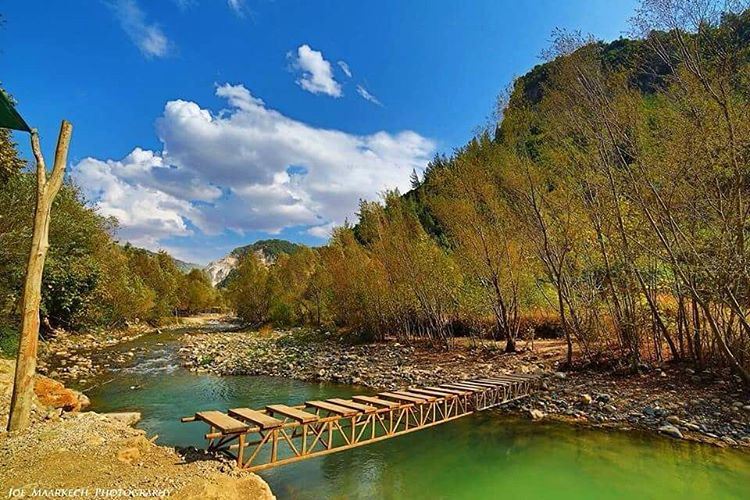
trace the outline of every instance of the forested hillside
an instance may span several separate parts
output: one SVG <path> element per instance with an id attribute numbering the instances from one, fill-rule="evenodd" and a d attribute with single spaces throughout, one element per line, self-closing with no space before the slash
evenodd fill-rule
<path id="1" fill-rule="evenodd" d="M 750 366 L 749 184 L 750 180 L 750 13 L 692 12 L 690 3 L 644 2 L 632 23 L 642 37 L 608 44 L 558 32 L 547 61 L 516 81 L 501 105 L 498 123 L 449 156 L 436 158 L 409 194 L 389 193 L 382 202 L 362 202 L 357 226 L 338 228 L 328 246 L 296 253 L 267 269 L 248 254 L 229 293 L 240 314 L 250 322 L 317 323 L 333 325 L 381 339 L 391 334 L 403 338 L 423 337 L 447 345 L 455 334 L 505 338 L 509 352 L 515 349 L 517 338 L 555 329 L 569 341 L 569 361 L 616 358 L 636 368 L 645 359 L 687 359 L 697 364 L 728 366 L 746 380 Z"/>

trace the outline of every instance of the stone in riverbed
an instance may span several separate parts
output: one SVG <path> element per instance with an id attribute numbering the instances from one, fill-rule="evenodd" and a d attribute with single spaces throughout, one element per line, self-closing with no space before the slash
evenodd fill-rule
<path id="1" fill-rule="evenodd" d="M 667 435 L 674 438 L 680 439 L 684 438 L 681 432 L 678 428 L 673 425 L 667 424 L 659 427 L 658 431 L 663 434 Z"/>
<path id="2" fill-rule="evenodd" d="M 115 412 L 111 413 L 105 413 L 101 415 L 106 419 L 114 422 L 118 422 L 128 426 L 134 425 L 141 420 L 141 412 Z"/>
<path id="3" fill-rule="evenodd" d="M 546 415 L 543 411 L 536 409 L 530 409 L 529 411 L 529 415 L 532 419 L 533 420 L 538 420 L 543 419 Z"/>
<path id="4" fill-rule="evenodd" d="M 588 394 L 581 394 L 579 397 L 579 401 L 584 404 L 588 405 L 592 403 L 592 397 Z"/>
<path id="5" fill-rule="evenodd" d="M 669 415 L 666 419 L 666 420 L 669 424 L 676 425 L 680 424 L 681 422 L 679 417 L 675 415 Z"/>

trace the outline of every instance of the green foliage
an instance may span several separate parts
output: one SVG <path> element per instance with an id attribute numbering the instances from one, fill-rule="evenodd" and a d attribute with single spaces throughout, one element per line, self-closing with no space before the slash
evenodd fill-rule
<path id="1" fill-rule="evenodd" d="M 104 218 L 86 204 L 77 188 L 66 182 L 53 204 L 49 235 L 50 246 L 43 276 L 41 312 L 44 324 L 54 328 L 61 327 L 75 331 L 96 326 L 121 325 L 134 320 L 147 320 L 155 323 L 178 313 L 191 313 L 208 310 L 218 304 L 220 298 L 202 271 L 195 270 L 185 275 L 178 267 L 176 260 L 164 253 L 155 253 L 129 246 L 120 246 L 111 238 L 116 226 L 116 221 Z M 0 325 L 16 325 L 18 310 L 31 236 L 31 225 L 35 200 L 36 179 L 34 174 L 19 172 L 8 177 L 0 187 L 0 254 Z"/>
<path id="2" fill-rule="evenodd" d="M 231 253 L 238 257 L 241 257 L 250 253 L 261 252 L 265 258 L 273 260 L 283 254 L 291 255 L 301 248 L 302 246 L 285 240 L 277 239 L 269 239 L 267 240 L 260 240 L 248 245 L 236 248 Z"/>
<path id="3" fill-rule="evenodd" d="M 5 358 L 12 358 L 16 356 L 19 347 L 18 330 L 13 326 L 0 324 L 0 357 Z"/>

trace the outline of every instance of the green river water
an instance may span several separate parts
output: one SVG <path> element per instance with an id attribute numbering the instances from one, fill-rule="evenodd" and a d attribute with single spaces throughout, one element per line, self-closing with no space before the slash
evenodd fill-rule
<path id="1" fill-rule="evenodd" d="M 611 432 L 579 428 L 563 424 L 536 422 L 512 418 L 500 411 L 486 411 L 421 431 L 355 449 L 282 466 L 261 473 L 279 499 L 374 498 L 403 499 L 558 499 L 699 499 L 750 498 L 750 454 L 631 432 Z M 238 406 L 261 407 L 269 403 L 290 403 L 362 393 L 362 389 L 343 385 L 311 383 L 268 377 L 222 377 L 188 372 L 177 366 L 175 339 L 163 337 L 157 346 L 153 340 L 144 353 L 136 357 L 132 366 L 116 373 L 114 379 L 90 391 L 93 411 L 141 411 L 144 419 L 138 425 L 151 435 L 159 434 L 158 443 L 176 446 L 203 445 L 204 424 L 181 424 L 179 418 L 203 409 L 225 409 Z M 133 347 L 127 344 L 117 349 Z"/>

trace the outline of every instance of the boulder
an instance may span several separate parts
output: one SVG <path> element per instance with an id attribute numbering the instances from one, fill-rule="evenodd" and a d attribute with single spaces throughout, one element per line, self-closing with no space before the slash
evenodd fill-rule
<path id="1" fill-rule="evenodd" d="M 588 405 L 592 403 L 592 397 L 588 394 L 583 394 L 579 395 L 579 401 L 584 404 Z"/>
<path id="2" fill-rule="evenodd" d="M 34 391 L 40 403 L 48 407 L 57 408 L 70 412 L 75 411 L 79 411 L 90 404 L 88 397 L 77 391 L 67 388 L 60 382 L 44 376 L 37 376 L 34 387 Z"/>
<path id="3" fill-rule="evenodd" d="M 101 415 L 106 419 L 114 422 L 121 423 L 127 426 L 132 426 L 141 420 L 141 412 L 115 412 L 111 413 L 105 413 Z"/>

